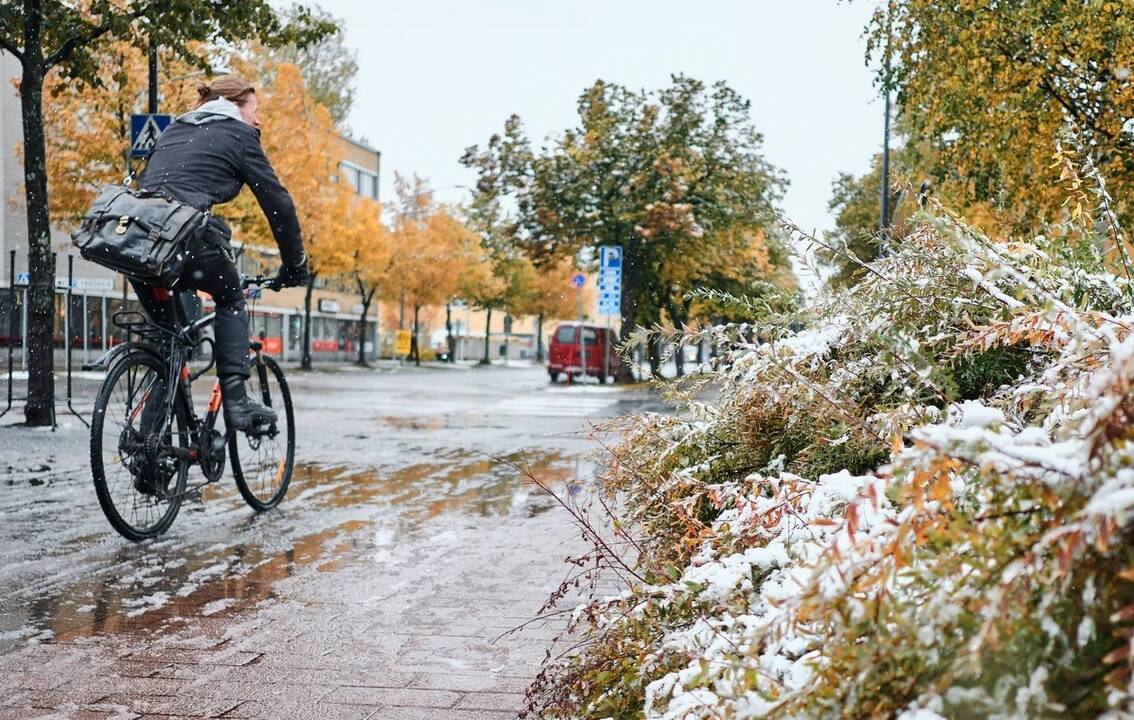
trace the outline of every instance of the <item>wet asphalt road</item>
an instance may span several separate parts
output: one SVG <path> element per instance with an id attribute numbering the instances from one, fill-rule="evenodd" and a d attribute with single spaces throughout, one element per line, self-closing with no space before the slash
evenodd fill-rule
<path id="1" fill-rule="evenodd" d="M 587 434 L 595 421 L 655 406 L 647 393 L 604 386 L 550 386 L 541 367 L 539 368 L 353 370 L 289 375 L 297 410 L 297 471 L 282 507 L 259 516 L 245 506 L 228 475 L 186 505 L 168 533 L 157 541 L 135 545 L 118 538 L 101 515 L 89 478 L 85 426 L 68 417 L 56 433 L 0 426 L 0 717 L 224 717 L 513 718 L 559 624 L 543 621 L 515 635 L 498 636 L 531 618 L 565 573 L 564 556 L 584 548 L 564 513 L 515 467 L 519 464 L 567 495 L 584 497 L 591 491 L 596 443 Z"/>

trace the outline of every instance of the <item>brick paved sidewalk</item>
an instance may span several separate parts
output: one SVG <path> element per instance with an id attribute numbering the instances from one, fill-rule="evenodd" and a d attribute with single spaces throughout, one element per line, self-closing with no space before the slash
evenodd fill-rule
<path id="1" fill-rule="evenodd" d="M 581 543 L 563 511 L 553 510 L 529 517 L 489 518 L 452 514 L 429 523 L 415 544 L 377 552 L 371 538 L 355 537 L 362 556 L 313 567 L 279 581 L 264 580 L 265 587 L 215 588 L 199 601 L 199 612 L 183 621 L 160 608 L 133 618 L 115 618 L 112 632 L 87 626 L 57 634 L 55 641 L 0 656 L 0 719 L 57 718 L 261 718 L 462 720 L 514 718 L 523 702 L 523 693 L 564 621 L 540 622 L 501 639 L 499 635 L 531 618 L 568 568 L 560 561 Z M 341 556 L 350 556 L 351 535 L 339 537 Z M 236 595 L 266 599 L 242 608 Z"/>

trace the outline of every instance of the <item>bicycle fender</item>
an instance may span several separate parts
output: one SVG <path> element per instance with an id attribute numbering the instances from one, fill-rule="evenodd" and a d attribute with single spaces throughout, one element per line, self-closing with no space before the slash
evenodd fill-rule
<path id="1" fill-rule="evenodd" d="M 150 343 L 142 342 L 129 342 L 115 346 L 93 362 L 81 366 L 82 371 L 107 370 L 122 357 L 132 352 L 142 352 L 152 355 L 160 360 L 161 354 L 158 348 Z"/>

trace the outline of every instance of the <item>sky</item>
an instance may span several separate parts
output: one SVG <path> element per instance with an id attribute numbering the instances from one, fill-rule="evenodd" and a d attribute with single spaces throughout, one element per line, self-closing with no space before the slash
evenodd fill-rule
<path id="1" fill-rule="evenodd" d="M 342 20 L 345 44 L 358 53 L 355 103 L 347 124 L 382 153 L 381 198 L 392 198 L 394 171 L 427 177 L 440 200 L 454 202 L 467 198 L 474 176 L 457 162 L 466 146 L 484 143 L 514 112 L 522 118 L 530 138 L 535 142 L 577 124 L 576 99 L 598 78 L 637 89 L 663 88 L 677 72 L 711 83 L 721 79 L 751 101 L 754 125 L 764 134 L 766 158 L 785 171 L 791 183 L 782 204 L 787 215 L 804 228 L 823 230 L 834 226 L 827 205 L 838 172 L 864 173 L 882 141 L 883 107 L 865 62 L 863 32 L 876 0 L 576 0 L 312 0 Z"/>

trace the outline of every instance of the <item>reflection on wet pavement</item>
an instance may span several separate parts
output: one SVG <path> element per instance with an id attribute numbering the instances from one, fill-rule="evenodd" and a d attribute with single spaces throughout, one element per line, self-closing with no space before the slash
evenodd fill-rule
<path id="1" fill-rule="evenodd" d="M 201 503 L 186 504 L 171 533 L 155 542 L 127 546 L 105 534 L 82 534 L 51 545 L 37 558 L 2 568 L 0 582 L 0 654 L 32 639 L 64 641 L 100 634 L 147 634 L 175 629 L 194 617 L 228 617 L 273 597 L 275 586 L 304 567 L 328 572 L 365 558 L 380 558 L 393 544 L 416 540 L 428 522 L 445 514 L 464 513 L 488 517 L 538 513 L 551 507 L 551 501 L 527 481 L 517 464 L 553 484 L 572 483 L 590 474 L 577 459 L 553 451 L 491 460 L 464 450 L 435 451 L 429 460 L 387 472 L 306 465 L 298 467 L 287 499 L 279 509 L 259 516 L 251 514 L 229 481 L 207 487 Z"/>

